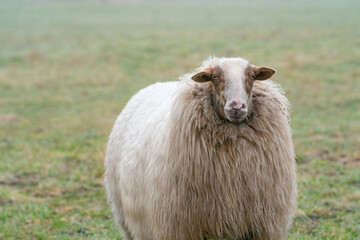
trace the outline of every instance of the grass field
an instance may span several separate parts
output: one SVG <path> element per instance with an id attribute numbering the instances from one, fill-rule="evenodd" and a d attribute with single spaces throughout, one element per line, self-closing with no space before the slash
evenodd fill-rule
<path id="1" fill-rule="evenodd" d="M 103 162 L 107 138 L 117 116 L 132 94 L 151 83 L 172 80 L 198 66 L 202 60 L 212 54 L 219 56 L 242 56 L 259 65 L 267 65 L 279 70 L 273 79 L 283 86 L 292 105 L 292 125 L 297 157 L 299 200 L 299 208 L 288 239 L 360 239 L 360 1 L 224 1 L 152 1 L 117 2 L 109 1 L 4 1 L 0 1 L 0 239 L 121 239 L 121 235 L 114 223 L 106 198 L 103 183 Z"/>

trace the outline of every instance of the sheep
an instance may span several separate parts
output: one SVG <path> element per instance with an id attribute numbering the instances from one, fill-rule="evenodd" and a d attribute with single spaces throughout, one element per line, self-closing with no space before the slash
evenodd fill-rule
<path id="1" fill-rule="evenodd" d="M 289 104 L 280 86 L 268 79 L 277 71 L 268 67 L 258 67 L 241 58 L 222 58 L 210 57 L 194 72 L 180 77 L 180 81 L 157 83 L 144 88 L 131 98 L 117 119 L 108 141 L 105 163 L 105 184 L 109 202 L 116 220 L 123 230 L 125 240 L 162 240 L 244 239 L 285 240 L 295 212 L 297 192 L 295 162 L 288 109 Z"/>

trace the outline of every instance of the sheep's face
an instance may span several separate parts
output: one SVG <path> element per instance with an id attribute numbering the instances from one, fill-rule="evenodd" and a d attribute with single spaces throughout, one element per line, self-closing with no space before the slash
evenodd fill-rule
<path id="1" fill-rule="evenodd" d="M 251 92 L 253 84 L 255 80 L 264 80 L 268 79 L 276 72 L 274 69 L 267 67 L 258 67 L 254 65 L 250 65 L 247 61 L 241 58 L 223 58 L 225 59 L 220 59 L 214 64 L 192 76 L 192 79 L 197 82 L 209 82 L 212 84 L 214 91 L 214 107 L 218 114 L 225 119 L 233 123 L 240 123 L 247 117 L 251 103 Z"/>

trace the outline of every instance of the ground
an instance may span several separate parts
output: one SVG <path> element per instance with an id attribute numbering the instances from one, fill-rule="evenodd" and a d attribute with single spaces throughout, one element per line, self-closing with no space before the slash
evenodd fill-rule
<path id="1" fill-rule="evenodd" d="M 360 239 L 360 67 L 360 1 L 264 1 L 143 1 L 35 1 L 7 0 L 0 3 L 0 225 L 0 239 L 121 239 L 121 234 L 115 225 L 107 203 L 103 183 L 103 162 L 107 139 L 115 119 L 130 97 L 141 88 L 158 81 L 170 81 L 198 66 L 202 60 L 213 54 L 217 56 L 242 56 L 255 64 L 273 67 L 278 71 L 273 80 L 282 85 L 292 105 L 292 125 L 297 164 L 299 193 L 297 214 L 288 239 Z"/>

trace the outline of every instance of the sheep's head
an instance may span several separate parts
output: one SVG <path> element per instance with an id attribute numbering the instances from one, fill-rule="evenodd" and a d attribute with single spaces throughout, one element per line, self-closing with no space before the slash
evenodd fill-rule
<path id="1" fill-rule="evenodd" d="M 259 67 L 250 64 L 245 60 L 241 58 L 222 58 L 214 60 L 207 66 L 191 77 L 195 82 L 211 82 L 213 89 L 214 107 L 218 114 L 225 119 L 233 123 L 241 123 L 247 116 L 251 106 L 251 92 L 254 81 L 258 80 L 262 81 L 268 79 L 276 72 L 274 69 L 267 67 Z"/>

